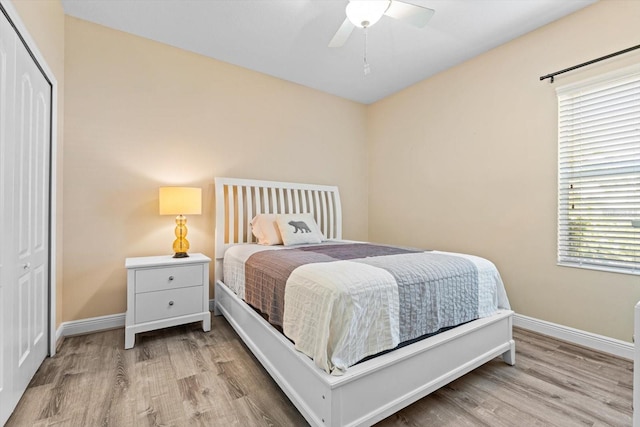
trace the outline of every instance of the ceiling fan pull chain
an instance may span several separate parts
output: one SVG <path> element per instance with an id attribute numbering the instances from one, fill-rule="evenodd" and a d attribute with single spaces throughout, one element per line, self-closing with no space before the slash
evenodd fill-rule
<path id="1" fill-rule="evenodd" d="M 364 74 L 365 76 L 369 74 L 370 74 L 371 70 L 370 66 L 367 61 L 367 41 L 368 31 L 367 27 L 364 27 Z"/>

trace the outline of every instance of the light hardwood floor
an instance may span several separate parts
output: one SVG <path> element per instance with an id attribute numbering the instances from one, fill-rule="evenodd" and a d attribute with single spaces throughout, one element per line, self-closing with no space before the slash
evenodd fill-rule
<path id="1" fill-rule="evenodd" d="M 124 329 L 119 329 L 65 339 L 55 357 L 46 358 L 6 426 L 191 426 L 305 426 L 306 422 L 241 341 L 223 317 L 213 317 L 211 333 L 203 333 L 197 323 L 137 335 L 134 349 L 124 350 Z M 510 367 L 497 358 L 379 423 L 386 426 L 631 426 L 632 365 L 629 361 L 592 351 L 520 329 L 514 329 L 517 353 L 516 366 Z"/>

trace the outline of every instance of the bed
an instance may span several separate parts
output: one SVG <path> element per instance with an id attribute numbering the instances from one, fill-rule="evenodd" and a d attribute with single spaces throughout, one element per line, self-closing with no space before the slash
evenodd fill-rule
<path id="1" fill-rule="evenodd" d="M 342 215 L 338 187 L 226 178 L 216 178 L 215 295 L 214 315 L 223 315 L 309 423 L 315 426 L 351 426 L 370 425 L 379 421 L 499 355 L 510 365 L 515 364 L 515 346 L 512 336 L 512 310 L 501 309 L 489 316 L 468 322 L 430 337 L 350 366 L 339 375 L 333 375 L 319 368 L 310 357 L 295 349 L 294 344 L 268 322 L 223 282 L 224 253 L 230 248 L 255 241 L 250 226 L 251 219 L 257 214 L 266 213 L 286 214 L 295 213 L 311 213 L 323 235 L 332 240 L 342 241 Z"/>

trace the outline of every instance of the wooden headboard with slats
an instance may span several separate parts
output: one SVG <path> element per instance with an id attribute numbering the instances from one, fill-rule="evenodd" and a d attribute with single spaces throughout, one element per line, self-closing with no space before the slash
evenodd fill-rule
<path id="1" fill-rule="evenodd" d="M 222 280 L 222 262 L 226 249 L 237 244 L 255 242 L 250 223 L 257 214 L 264 213 L 282 214 L 297 213 L 311 213 L 327 239 L 342 239 L 342 216 L 339 192 L 336 186 L 291 183 L 216 177 L 215 182 L 215 213 L 216 217 L 215 236 L 215 280 Z"/>

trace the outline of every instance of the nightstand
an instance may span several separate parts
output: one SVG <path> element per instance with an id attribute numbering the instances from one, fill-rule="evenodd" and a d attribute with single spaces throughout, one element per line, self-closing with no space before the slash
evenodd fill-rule
<path id="1" fill-rule="evenodd" d="M 211 325 L 209 306 L 209 264 L 211 259 L 204 255 L 195 253 L 186 258 L 174 258 L 170 255 L 161 256 L 126 258 L 125 265 L 127 269 L 127 305 L 125 335 L 125 350 L 134 347 L 135 334 L 146 331 L 199 321 L 202 321 L 202 327 L 205 332 L 210 331 Z"/>

